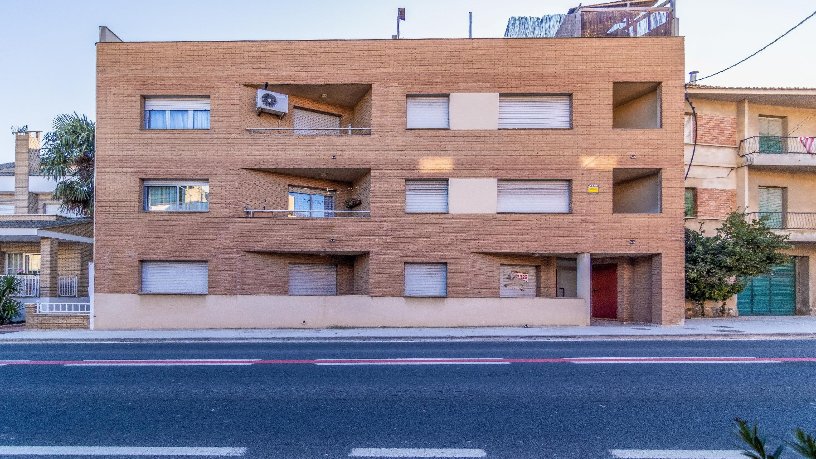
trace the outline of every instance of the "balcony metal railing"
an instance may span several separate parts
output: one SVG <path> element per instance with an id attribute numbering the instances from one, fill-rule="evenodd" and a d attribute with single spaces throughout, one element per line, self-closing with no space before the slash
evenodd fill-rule
<path id="1" fill-rule="evenodd" d="M 59 276 L 58 281 L 58 296 L 63 297 L 77 297 L 78 276 L 73 275 L 71 276 Z"/>
<path id="2" fill-rule="evenodd" d="M 33 274 L 20 274 L 15 276 L 18 279 L 19 283 L 18 297 L 38 297 L 40 289 L 40 280 L 39 275 Z"/>
<path id="3" fill-rule="evenodd" d="M 300 136 L 340 136 L 363 135 L 371 135 L 371 127 L 317 128 L 296 128 L 264 127 L 262 128 L 246 128 L 246 130 L 252 133 L 269 133 Z"/>
<path id="4" fill-rule="evenodd" d="M 69 303 L 37 303 L 37 313 L 42 314 L 65 314 L 86 315 L 90 315 L 90 303 Z"/>
<path id="5" fill-rule="evenodd" d="M 36 274 L 21 274 L 15 276 L 19 281 L 19 288 L 17 297 L 40 297 L 40 275 Z M 61 297 L 78 297 L 78 276 L 74 275 L 68 275 L 66 276 L 58 276 L 57 293 Z"/>
<path id="6" fill-rule="evenodd" d="M 320 218 L 333 218 L 356 217 L 370 217 L 370 210 L 279 210 L 255 209 L 245 208 L 244 211 L 247 217 L 263 216 L 270 217 L 281 217 Z"/>
<path id="7" fill-rule="evenodd" d="M 762 219 L 769 228 L 776 229 L 793 229 L 816 230 L 816 212 L 756 212 L 747 214 L 750 221 Z"/>
<path id="8" fill-rule="evenodd" d="M 770 136 L 755 136 L 741 140 L 739 147 L 739 155 L 743 156 L 754 153 L 769 154 L 795 153 L 802 154 L 816 154 L 816 142 L 813 137 L 792 137 Z"/>

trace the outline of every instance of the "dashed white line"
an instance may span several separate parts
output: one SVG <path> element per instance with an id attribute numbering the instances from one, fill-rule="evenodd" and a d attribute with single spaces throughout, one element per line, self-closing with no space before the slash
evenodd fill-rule
<path id="1" fill-rule="evenodd" d="M 67 363 L 63 366 L 245 366 L 252 365 L 261 359 L 157 359 L 153 360 L 84 360 L 81 362 Z"/>
<path id="2" fill-rule="evenodd" d="M 325 366 L 344 366 L 367 365 L 509 365 L 511 362 L 501 358 L 426 358 L 396 358 L 374 359 L 318 359 L 314 361 L 314 365 Z"/>
<path id="3" fill-rule="evenodd" d="M 143 447 L 121 446 L 0 446 L 0 455 L 7 456 L 152 456 L 184 456 L 235 457 L 244 456 L 247 448 L 241 447 Z"/>
<path id="4" fill-rule="evenodd" d="M 635 449 L 616 449 L 608 451 L 613 457 L 621 459 L 744 459 L 745 457 L 740 450 L 657 450 Z"/>
<path id="5" fill-rule="evenodd" d="M 487 455 L 485 451 L 481 449 L 434 448 L 353 448 L 348 457 L 396 458 L 481 458 Z"/>

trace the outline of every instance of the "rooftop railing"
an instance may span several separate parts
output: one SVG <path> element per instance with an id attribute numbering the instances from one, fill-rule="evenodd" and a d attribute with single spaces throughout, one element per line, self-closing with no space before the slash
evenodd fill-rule
<path id="1" fill-rule="evenodd" d="M 793 137 L 771 136 L 754 136 L 741 140 L 739 147 L 739 152 L 740 156 L 757 153 L 764 154 L 781 154 L 785 153 L 806 154 L 816 154 L 816 138 L 812 137 Z"/>
<path id="2" fill-rule="evenodd" d="M 290 218 L 294 217 L 307 218 L 332 218 L 355 217 L 370 217 L 370 210 L 283 210 L 255 209 L 245 208 L 244 211 L 247 217 L 269 217 Z"/>
<path id="3" fill-rule="evenodd" d="M 752 221 L 762 219 L 770 229 L 816 230 L 816 212 L 755 212 L 753 213 L 748 213 L 748 218 Z"/>

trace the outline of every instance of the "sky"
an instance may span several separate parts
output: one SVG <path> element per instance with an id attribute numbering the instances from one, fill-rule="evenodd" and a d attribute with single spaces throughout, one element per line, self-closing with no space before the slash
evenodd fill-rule
<path id="1" fill-rule="evenodd" d="M 579 3 L 596 3 L 591 0 L 304 0 L 293 1 L 249 0 L 0 0 L 0 162 L 13 161 L 11 126 L 28 125 L 30 129 L 48 131 L 56 114 L 76 112 L 95 117 L 95 47 L 99 25 L 106 25 L 126 41 L 285 39 L 389 38 L 395 31 L 396 7 L 406 7 L 406 20 L 401 26 L 402 38 L 467 37 L 469 11 L 473 12 L 473 37 L 502 37 L 509 16 L 537 16 L 563 12 Z M 816 10 L 815 0 L 676 0 L 681 34 L 686 37 L 686 71 L 699 70 L 701 76 L 712 74 L 757 50 Z M 742 86 L 795 86 L 816 87 L 816 61 L 813 44 L 816 31 L 815 17 L 764 52 L 732 70 L 704 82 L 708 84 Z"/>

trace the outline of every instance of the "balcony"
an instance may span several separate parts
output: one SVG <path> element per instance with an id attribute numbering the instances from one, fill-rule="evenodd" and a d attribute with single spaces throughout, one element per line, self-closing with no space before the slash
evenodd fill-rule
<path id="1" fill-rule="evenodd" d="M 25 298 L 36 297 L 40 297 L 40 276 L 37 274 L 20 274 L 15 276 L 19 282 L 19 289 L 17 297 Z M 58 296 L 63 297 L 78 297 L 78 277 L 74 275 L 68 276 L 59 276 L 57 288 Z"/>
<path id="2" fill-rule="evenodd" d="M 752 221 L 762 219 L 768 227 L 780 234 L 789 234 L 791 242 L 816 242 L 816 212 L 755 212 L 747 214 L 749 220 Z"/>
<path id="3" fill-rule="evenodd" d="M 812 137 L 753 136 L 742 140 L 739 146 L 739 155 L 742 159 L 742 165 L 783 169 L 812 168 L 816 169 L 816 139 Z"/>

